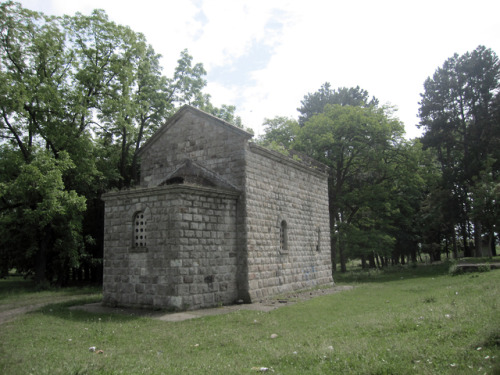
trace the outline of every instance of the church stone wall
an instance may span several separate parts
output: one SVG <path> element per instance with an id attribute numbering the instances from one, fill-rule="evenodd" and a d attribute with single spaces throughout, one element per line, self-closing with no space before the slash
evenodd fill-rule
<path id="1" fill-rule="evenodd" d="M 251 135 L 192 107 L 184 107 L 151 137 L 141 151 L 141 181 L 138 189 L 105 194 L 104 284 L 103 289 L 104 303 L 108 305 L 193 309 L 233 303 L 239 299 L 249 303 L 264 297 L 332 282 L 330 253 L 327 176 L 325 172 L 249 142 Z M 134 233 L 142 230 L 146 232 L 145 246 L 136 245 Z M 145 222 L 136 224 L 137 213 L 143 215 Z M 183 173 L 192 174 L 181 185 Z M 189 185 L 189 180 L 199 185 Z"/>
<path id="2" fill-rule="evenodd" d="M 141 155 L 141 185 L 152 187 L 157 186 L 161 183 L 182 163 L 187 159 L 196 162 L 223 178 L 238 189 L 242 188 L 244 180 L 244 147 L 251 135 L 220 120 L 207 114 L 197 115 L 187 111 L 184 116 L 158 132 L 150 141 L 150 145 Z"/>
<path id="3" fill-rule="evenodd" d="M 328 203 L 328 190 L 326 173 L 308 168 L 299 162 L 250 143 L 247 156 L 246 184 L 248 267 L 248 281 L 250 297 L 253 301 L 270 295 L 332 283 Z M 284 222 L 287 228 L 281 228 Z M 279 238 L 284 235 L 288 238 Z"/>
<path id="4" fill-rule="evenodd" d="M 105 242 L 103 300 L 106 305 L 171 308 L 180 310 L 195 309 L 233 303 L 237 300 L 236 270 L 237 266 L 236 247 L 237 236 L 236 225 L 236 205 L 239 194 L 229 191 L 221 191 L 216 189 L 188 186 L 170 186 L 158 188 L 136 190 L 105 194 L 104 199 L 106 204 L 105 225 Z M 147 235 L 144 246 L 135 246 L 134 235 L 134 218 L 137 213 L 142 213 L 146 221 L 145 228 Z"/>

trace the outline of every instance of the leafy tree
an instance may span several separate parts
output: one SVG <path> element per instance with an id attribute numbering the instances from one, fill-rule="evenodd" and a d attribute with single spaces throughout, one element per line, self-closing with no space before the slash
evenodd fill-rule
<path id="1" fill-rule="evenodd" d="M 420 140 L 402 141 L 397 147 L 394 159 L 391 163 L 393 167 L 392 178 L 387 187 L 390 194 L 390 200 L 396 212 L 393 218 L 393 228 L 391 232 L 395 238 L 396 242 L 392 256 L 394 263 L 405 264 L 405 256 L 413 263 L 417 262 L 417 255 L 421 244 L 428 232 L 427 228 L 434 228 L 443 222 L 438 219 L 433 220 L 436 207 L 440 207 L 436 203 L 425 205 L 429 198 L 429 193 L 436 186 L 440 175 L 434 155 L 428 150 L 423 150 Z"/>
<path id="2" fill-rule="evenodd" d="M 55 277 L 61 278 L 66 274 L 62 271 L 69 267 L 78 267 L 81 254 L 84 250 L 81 229 L 83 214 L 86 208 L 84 197 L 80 196 L 73 190 L 67 191 L 64 186 L 63 175 L 65 171 L 75 167 L 66 152 L 60 152 L 56 160 L 50 152 L 41 150 L 34 153 L 32 162 L 28 164 L 23 164 L 19 173 L 15 179 L 6 183 L 2 182 L 0 186 L 1 209 L 0 222 L 2 247 L 5 255 L 16 260 L 15 265 L 19 271 L 34 272 L 35 280 L 41 284 Z"/>
<path id="3" fill-rule="evenodd" d="M 374 250 L 384 254 L 392 245 L 395 239 L 388 234 L 393 207 L 387 203 L 388 195 L 386 185 L 390 180 L 392 170 L 390 160 L 394 157 L 395 147 L 400 141 L 403 131 L 402 124 L 391 116 L 387 108 L 332 105 L 326 105 L 324 112 L 312 117 L 301 129 L 296 140 L 296 147 L 317 160 L 324 163 L 330 167 L 329 189 L 330 219 L 332 227 L 332 248 L 334 261 L 338 249 L 342 271 L 346 271 L 346 262 L 349 250 L 352 256 L 372 256 Z"/>
<path id="4" fill-rule="evenodd" d="M 265 133 L 259 137 L 258 142 L 262 145 L 269 148 L 287 150 L 291 149 L 300 128 L 297 121 L 288 117 L 278 116 L 272 119 L 265 119 L 263 124 Z"/>
<path id="5" fill-rule="evenodd" d="M 301 102 L 301 106 L 297 110 L 300 112 L 299 121 L 300 126 L 304 126 L 305 122 L 313 116 L 323 112 L 326 104 L 337 104 L 343 106 L 347 105 L 364 107 L 377 106 L 379 102 L 375 97 L 369 98 L 368 92 L 358 86 L 354 88 L 346 88 L 344 87 L 332 90 L 330 83 L 326 82 L 320 88 L 317 92 L 307 94 Z"/>
<path id="6" fill-rule="evenodd" d="M 452 212 L 447 223 L 448 228 L 460 227 L 466 256 L 472 255 L 469 245 L 470 227 L 474 227 L 475 253 L 479 257 L 481 249 L 481 229 L 483 225 L 478 203 L 474 198 L 474 191 L 482 197 L 475 185 L 486 175 L 491 174 L 492 184 L 498 183 L 500 162 L 499 148 L 500 144 L 500 119 L 499 115 L 500 65 L 497 55 L 490 49 L 480 46 L 472 52 L 468 52 L 461 56 L 457 54 L 445 61 L 442 67 L 437 69 L 433 76 L 425 81 L 419 113 L 421 120 L 420 125 L 425 131 L 422 140 L 425 147 L 435 150 L 442 172 L 441 190 L 445 192 Z"/>
<path id="7" fill-rule="evenodd" d="M 221 107 L 216 107 L 210 102 L 210 98 L 211 98 L 209 94 L 204 94 L 205 100 L 204 104 L 200 106 L 200 109 L 239 128 L 243 129 L 248 132 L 253 134 L 253 130 L 244 126 L 242 122 L 241 117 L 235 115 L 236 107 L 232 105 L 221 105 Z"/>

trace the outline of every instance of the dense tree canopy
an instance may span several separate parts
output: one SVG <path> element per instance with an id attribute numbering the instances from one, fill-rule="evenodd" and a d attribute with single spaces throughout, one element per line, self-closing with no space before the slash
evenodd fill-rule
<path id="1" fill-rule="evenodd" d="M 472 236 L 474 240 L 475 255 L 479 256 L 481 252 L 482 232 L 490 233 L 490 239 L 498 229 L 498 189 L 500 182 L 499 170 L 500 164 L 500 63 L 496 54 L 483 46 L 479 46 L 472 52 L 461 56 L 457 54 L 445 61 L 442 67 L 437 69 L 433 76 L 425 81 L 420 108 L 420 125 L 424 130 L 422 141 L 425 147 L 435 151 L 442 173 L 439 198 L 442 219 L 446 224 L 446 230 L 441 233 L 440 237 L 449 238 L 456 244 L 457 230 L 460 234 L 464 250 L 466 255 L 473 255 L 469 244 Z M 434 241 L 439 242 L 439 235 Z"/>
<path id="2" fill-rule="evenodd" d="M 351 256 L 372 257 L 375 253 L 385 256 L 389 256 L 395 240 L 389 231 L 396 208 L 393 199 L 393 189 L 390 185 L 394 183 L 395 174 L 394 163 L 402 139 L 403 127 L 399 121 L 390 117 L 385 108 L 353 106 L 349 105 L 344 106 L 338 105 L 326 105 L 323 113 L 314 116 L 300 129 L 295 147 L 330 167 L 329 191 L 330 207 L 330 218 L 333 234 L 332 248 L 339 251 L 342 270 L 345 270 L 347 251 Z"/>

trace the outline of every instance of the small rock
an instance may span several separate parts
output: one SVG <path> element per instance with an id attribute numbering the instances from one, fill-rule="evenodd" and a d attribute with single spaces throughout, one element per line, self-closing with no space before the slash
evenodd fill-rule
<path id="1" fill-rule="evenodd" d="M 277 338 L 279 336 L 276 334 L 271 334 L 270 338 L 273 339 Z"/>

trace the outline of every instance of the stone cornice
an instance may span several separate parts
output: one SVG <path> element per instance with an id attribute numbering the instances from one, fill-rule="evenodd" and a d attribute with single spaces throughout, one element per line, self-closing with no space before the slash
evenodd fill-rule
<path id="1" fill-rule="evenodd" d="M 126 190 L 108 192 L 102 195 L 101 199 L 105 201 L 116 198 L 124 198 L 129 197 L 129 198 L 153 196 L 170 193 L 179 193 L 198 194 L 207 195 L 220 198 L 230 198 L 237 199 L 241 193 L 237 191 L 219 188 L 208 187 L 196 185 L 180 184 L 176 185 L 169 185 L 150 188 L 138 188 Z"/>
<path id="2" fill-rule="evenodd" d="M 252 142 L 249 142 L 249 147 L 252 152 L 256 153 L 275 161 L 288 165 L 292 167 L 323 178 L 328 176 L 329 172 L 329 167 L 321 163 L 315 161 L 314 164 L 307 163 L 293 159 L 292 158 L 275 151 L 273 151 L 258 145 Z"/>

